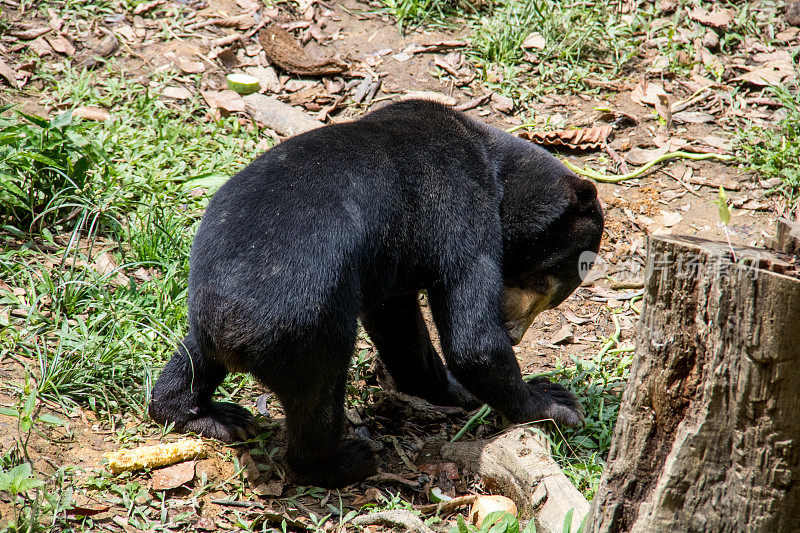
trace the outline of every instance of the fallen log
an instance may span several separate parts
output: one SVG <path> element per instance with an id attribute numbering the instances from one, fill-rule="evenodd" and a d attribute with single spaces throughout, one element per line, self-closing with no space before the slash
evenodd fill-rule
<path id="1" fill-rule="evenodd" d="M 572 509 L 573 515 L 571 531 L 576 531 L 589 509 L 589 503 L 567 478 L 550 454 L 548 441 L 530 427 L 518 427 L 493 439 L 450 443 L 443 444 L 440 453 L 443 458 L 480 475 L 487 484 L 497 486 L 497 492 L 513 499 L 522 518 L 535 518 L 538 533 L 562 533 L 565 515 Z"/>

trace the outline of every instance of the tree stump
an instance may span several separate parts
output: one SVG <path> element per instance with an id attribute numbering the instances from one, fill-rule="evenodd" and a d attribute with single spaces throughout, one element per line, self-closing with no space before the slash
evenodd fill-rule
<path id="1" fill-rule="evenodd" d="M 648 267 L 641 318 L 638 328 L 636 354 L 618 419 L 607 466 L 587 521 L 587 532 L 731 531 L 800 532 L 800 284 L 797 259 L 786 254 L 687 237 L 661 236 L 649 238 Z M 797 245 L 796 224 L 781 235 L 787 252 Z"/>

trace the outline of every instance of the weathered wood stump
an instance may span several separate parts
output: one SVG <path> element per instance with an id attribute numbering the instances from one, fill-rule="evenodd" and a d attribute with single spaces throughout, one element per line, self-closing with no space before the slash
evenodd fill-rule
<path id="1" fill-rule="evenodd" d="M 636 356 L 624 396 L 606 469 L 587 521 L 587 531 L 601 532 L 726 531 L 800 532 L 800 283 L 796 258 L 765 250 L 685 237 L 650 237 L 648 253 L 649 269 L 637 339 Z M 787 222 L 777 241 L 788 253 L 798 250 L 797 225 Z"/>

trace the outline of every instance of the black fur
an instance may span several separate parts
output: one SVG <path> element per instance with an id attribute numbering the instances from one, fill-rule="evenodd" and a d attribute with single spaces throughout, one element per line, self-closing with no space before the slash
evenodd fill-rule
<path id="1" fill-rule="evenodd" d="M 360 316 L 398 388 L 438 404 L 472 406 L 480 399 L 516 423 L 548 418 L 571 425 L 581 422 L 580 404 L 564 387 L 545 381 L 524 383 L 501 313 L 503 285 L 523 286 L 545 275 L 557 276 L 564 288 L 551 305 L 561 302 L 578 284 L 578 256 L 582 250 L 598 250 L 603 223 L 594 185 L 576 177 L 545 150 L 430 101 L 409 101 L 390 105 L 353 122 L 328 126 L 291 138 L 264 153 L 226 183 L 212 199 L 193 243 L 188 295 L 189 333 L 154 385 L 149 415 L 160 423 L 175 422 L 175 427 L 231 442 L 259 431 L 249 412 L 237 405 L 211 402 L 211 396 L 228 371 L 249 371 L 276 394 L 285 409 L 288 435 L 287 461 L 303 482 L 339 487 L 367 476 L 375 469 L 372 453 L 363 442 L 342 440 L 345 383 Z M 418 307 L 417 293 L 426 288 L 447 364 L 446 369 L 432 346 Z"/>

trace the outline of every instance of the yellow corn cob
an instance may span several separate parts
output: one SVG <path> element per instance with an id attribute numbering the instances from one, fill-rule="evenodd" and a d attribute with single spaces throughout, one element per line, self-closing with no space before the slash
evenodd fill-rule
<path id="1" fill-rule="evenodd" d="M 105 454 L 108 459 L 108 465 L 113 473 L 165 466 L 191 459 L 204 456 L 207 450 L 202 440 L 196 439 L 183 439 L 175 442 L 147 446 L 143 446 L 127 450 L 122 450 Z"/>

